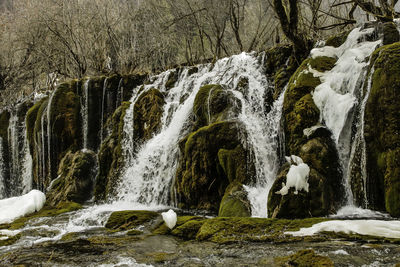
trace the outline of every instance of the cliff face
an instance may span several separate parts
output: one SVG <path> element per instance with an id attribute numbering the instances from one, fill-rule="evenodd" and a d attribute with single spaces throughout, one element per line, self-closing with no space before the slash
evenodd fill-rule
<path id="1" fill-rule="evenodd" d="M 186 209 L 198 209 L 219 212 L 219 216 L 249 216 L 268 211 L 268 216 L 289 218 L 323 216 L 334 213 L 345 204 L 353 204 L 387 212 L 394 216 L 400 216 L 400 91 L 400 83 L 397 78 L 400 68 L 400 48 L 397 31 L 393 31 L 393 25 L 386 24 L 370 28 L 353 30 L 346 39 L 342 36 L 329 39 L 325 47 L 318 48 L 298 67 L 292 58 L 290 46 L 277 47 L 259 54 L 243 54 L 211 64 L 177 69 L 149 77 L 141 75 L 94 77 L 62 83 L 46 97 L 24 101 L 0 112 L 0 198 L 10 197 L 37 188 L 47 193 L 49 204 L 56 205 L 63 201 L 83 202 L 94 196 L 95 201 L 119 200 L 151 204 L 174 205 Z M 289 177 L 299 165 L 307 167 L 308 173 L 295 181 L 304 180 L 307 190 L 298 188 L 298 184 L 290 186 Z M 352 56 L 355 60 L 346 72 L 344 67 Z M 286 161 L 285 156 L 297 155 L 302 161 L 294 162 L 293 157 Z"/>

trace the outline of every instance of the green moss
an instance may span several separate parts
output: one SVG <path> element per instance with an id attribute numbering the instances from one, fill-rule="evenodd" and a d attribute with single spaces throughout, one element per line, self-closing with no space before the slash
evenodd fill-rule
<path id="1" fill-rule="evenodd" d="M 230 118 L 240 110 L 241 103 L 237 101 L 233 94 L 225 89 L 221 85 L 209 84 L 211 85 L 206 85 L 200 88 L 195 98 L 193 108 L 193 112 L 195 116 L 195 121 L 194 130 L 204 126 L 217 122 L 226 120 Z"/>
<path id="2" fill-rule="evenodd" d="M 223 217 L 251 217 L 251 206 L 249 202 L 247 197 L 247 193 L 244 189 L 242 184 L 237 181 L 230 184 L 227 188 L 223 198 L 222 198 L 219 210 L 218 216 Z"/>
<path id="3" fill-rule="evenodd" d="M 307 138 L 308 137 L 304 136 L 303 130 L 313 126 L 319 122 L 319 110 L 315 104 L 312 98 L 311 94 L 307 93 L 300 98 L 294 105 L 291 110 L 287 110 L 287 113 L 285 113 L 285 134 L 287 145 L 287 154 L 291 154 L 298 155 L 300 150 L 301 146 L 307 142 Z"/>
<path id="4" fill-rule="evenodd" d="M 373 53 L 372 57 L 374 72 L 369 72 L 372 77 L 370 93 L 365 110 L 365 134 L 367 152 L 368 180 L 367 179 L 368 189 L 367 194 L 369 202 L 371 208 L 388 211 L 393 216 L 400 216 L 400 205 L 398 205 L 398 196 L 400 193 L 399 179 L 400 167 L 399 155 L 400 145 L 400 106 L 400 79 L 398 74 L 400 71 L 400 43 L 393 44 L 384 46 L 378 49 Z"/>
<path id="5" fill-rule="evenodd" d="M 8 246 L 13 244 L 17 242 L 21 237 L 21 236 L 20 232 L 19 234 L 9 237 L 8 238 L 3 240 L 4 239 L 0 240 L 0 247 L 4 246 Z M 1 234 L 0 236 L 1 238 Z"/>
<path id="6" fill-rule="evenodd" d="M 48 97 L 46 97 L 37 102 L 34 106 L 29 109 L 26 115 L 26 126 L 27 136 L 28 142 L 30 146 L 30 151 L 34 151 L 34 130 L 37 118 L 39 117 L 37 115 L 40 109 L 44 102 L 48 100 Z"/>
<path id="7" fill-rule="evenodd" d="M 56 206 L 58 203 L 68 201 L 82 203 L 90 198 L 96 171 L 97 158 L 94 152 L 81 150 L 74 153 L 70 152 L 66 153 L 65 157 L 61 161 L 59 165 L 58 178 L 47 193 L 47 202 L 51 205 Z"/>
<path id="8" fill-rule="evenodd" d="M 158 89 L 153 88 L 141 94 L 137 100 L 134 107 L 134 138 L 139 142 L 143 141 L 148 140 L 160 129 L 161 125 L 161 119 L 163 112 L 163 107 L 165 103 L 164 96 Z"/>
<path id="9" fill-rule="evenodd" d="M 303 227 L 309 227 L 316 223 L 328 220 L 323 218 L 317 218 L 298 220 L 271 219 L 255 218 L 234 217 L 230 218 L 219 217 L 206 220 L 199 230 L 198 234 L 196 235 L 196 239 L 200 241 L 205 240 L 209 240 L 218 243 L 225 243 L 243 241 L 262 241 L 283 242 L 300 240 L 298 238 L 290 236 L 285 236 L 284 231 L 296 231 Z"/>
<path id="10" fill-rule="evenodd" d="M 127 235 L 133 236 L 138 235 L 144 234 L 143 233 L 143 231 L 138 230 L 134 229 L 133 230 L 129 230 L 127 233 Z"/>
<path id="11" fill-rule="evenodd" d="M 113 230 L 121 231 L 131 229 L 139 226 L 149 222 L 159 217 L 159 213 L 148 211 L 118 211 L 112 213 L 107 222 L 105 226 L 107 228 Z"/>
<path id="12" fill-rule="evenodd" d="M 188 208 L 194 208 L 218 211 L 219 203 L 229 182 L 223 170 L 218 161 L 218 151 L 221 149 L 233 149 L 240 144 L 240 129 L 238 123 L 234 122 L 218 122 L 201 128 L 188 136 L 182 151 L 183 155 L 180 160 L 177 172 L 176 179 L 177 192 L 182 203 Z"/>
<path id="13" fill-rule="evenodd" d="M 338 34 L 328 38 L 325 43 L 326 46 L 330 46 L 337 47 L 341 46 L 346 40 L 348 35 L 351 32 L 349 31 L 345 31 Z"/>
<path id="14" fill-rule="evenodd" d="M 25 223 L 30 220 L 34 218 L 45 217 L 51 217 L 59 215 L 65 213 L 78 210 L 82 208 L 80 204 L 72 202 L 63 202 L 54 207 L 46 204 L 40 211 L 34 213 L 21 218 L 17 219 L 13 222 L 8 224 L 4 224 L 0 225 L 0 229 L 4 229 L 15 230 L 24 227 Z"/>
<path id="15" fill-rule="evenodd" d="M 311 58 L 309 62 L 311 68 L 320 72 L 324 72 L 332 69 L 336 63 L 337 59 L 335 58 L 324 56 L 321 57 Z"/>
<path id="16" fill-rule="evenodd" d="M 123 102 L 121 105 L 107 121 L 105 128 L 111 130 L 111 134 L 103 141 L 98 154 L 98 159 L 99 171 L 96 180 L 95 190 L 94 192 L 96 200 L 103 200 L 115 194 L 114 190 L 120 176 L 121 167 L 123 163 L 122 149 L 121 145 L 122 143 L 124 123 L 124 118 L 127 111 L 130 106 L 130 102 Z"/>
<path id="17" fill-rule="evenodd" d="M 286 257 L 279 257 L 274 259 L 276 266 L 292 266 L 305 267 L 322 266 L 333 267 L 334 265 L 332 260 L 325 256 L 323 256 L 316 254 L 314 250 L 310 249 L 305 249 L 307 250 L 301 250 L 294 254 Z"/>
<path id="18" fill-rule="evenodd" d="M 196 235 L 198 230 L 197 228 L 197 224 L 203 222 L 204 218 L 203 217 L 193 216 L 178 216 L 177 218 L 177 222 L 175 228 L 172 230 L 168 228 L 164 222 L 162 222 L 154 229 L 152 233 L 156 235 L 160 235 L 173 234 L 178 236 L 184 238 L 188 239 L 190 235 L 192 237 Z M 185 226 L 183 225 L 188 224 Z"/>
<path id="19" fill-rule="evenodd" d="M 4 111 L 0 113 L 0 136 L 3 140 L 7 140 L 8 134 L 8 128 L 10 116 L 10 113 L 6 110 L 4 110 Z"/>

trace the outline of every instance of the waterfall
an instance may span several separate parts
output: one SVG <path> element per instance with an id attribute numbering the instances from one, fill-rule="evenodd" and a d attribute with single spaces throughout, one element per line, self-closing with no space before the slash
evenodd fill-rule
<path id="1" fill-rule="evenodd" d="M 367 208 L 368 207 L 367 190 L 367 159 L 366 146 L 364 132 L 364 124 L 365 110 L 366 106 L 370 93 L 372 81 L 372 76 L 375 70 L 372 68 L 369 75 L 367 82 L 366 90 L 364 94 L 362 94 L 362 102 L 359 108 L 358 121 L 356 127 L 357 129 L 351 149 L 349 161 L 346 180 L 348 188 L 352 187 L 350 183 L 352 174 L 351 172 L 353 165 L 357 165 L 357 171 L 361 171 L 361 176 L 363 180 L 362 188 L 363 198 L 363 206 Z M 352 206 L 353 202 L 352 199 L 349 199 L 347 204 Z M 360 158 L 358 164 L 355 163 L 357 155 Z"/>
<path id="2" fill-rule="evenodd" d="M 12 110 L 10 120 L 8 131 L 9 152 L 10 158 L 9 166 L 10 172 L 10 179 L 7 187 L 8 191 L 8 196 L 17 196 L 29 192 L 32 188 L 32 158 L 30 154 L 27 137 L 25 120 L 18 117 L 18 113 L 19 105 L 17 105 L 16 110 Z M 0 161 L 0 195 L 6 195 L 5 181 L 3 177 L 4 173 L 3 150 L 1 146 L 0 150 L 1 156 Z M 2 147 L 2 143 L 0 139 L 0 144 Z"/>
<path id="3" fill-rule="evenodd" d="M 85 149 L 89 148 L 88 147 L 88 124 L 89 126 L 88 119 L 89 112 L 88 114 L 89 102 L 89 87 L 90 79 L 87 79 L 84 84 L 83 86 L 82 99 L 81 107 L 82 125 L 83 147 Z"/>
<path id="4" fill-rule="evenodd" d="M 268 217 L 267 210 L 269 192 L 275 180 L 279 165 L 279 140 L 281 129 L 281 120 L 285 90 L 284 89 L 279 98 L 274 102 L 271 110 L 266 116 L 262 116 L 262 114 L 252 113 L 251 109 L 251 102 L 247 103 L 247 110 L 241 114 L 242 120 L 245 124 L 249 138 L 248 142 L 252 144 L 252 148 L 254 152 L 254 156 L 256 169 L 256 183 L 251 186 L 245 186 L 252 209 L 252 217 Z M 253 115 L 254 120 L 249 120 L 245 118 L 252 118 Z"/>
<path id="5" fill-rule="evenodd" d="M 3 140 L 0 136 L 0 199 L 2 199 L 6 197 L 5 192 L 5 185 L 4 174 L 5 168 L 4 163 L 4 159 L 3 152 L 4 154 L 3 147 Z"/>
<path id="6" fill-rule="evenodd" d="M 166 95 L 163 115 L 161 121 L 161 130 L 139 148 L 135 155 L 129 154 L 133 149 L 133 108 L 138 96 L 134 95 L 131 100 L 131 106 L 125 116 L 123 148 L 124 154 L 129 155 L 125 163 L 126 167 L 118 189 L 118 200 L 126 202 L 141 203 L 149 206 L 174 204 L 171 194 L 178 161 L 179 149 L 177 143 L 189 133 L 188 120 L 191 114 L 195 97 L 200 87 L 209 84 L 219 84 L 231 91 L 242 103 L 241 113 L 237 119 L 242 122 L 247 132 L 247 140 L 243 140 L 253 153 L 257 175 L 255 183 L 248 190 L 263 188 L 267 189 L 271 187 L 278 168 L 278 137 L 281 111 L 283 96 L 281 96 L 270 113 L 266 114 L 264 99 L 265 93 L 269 89 L 267 79 L 263 73 L 263 69 L 255 54 L 242 53 L 242 54 L 219 60 L 215 64 L 200 65 L 197 73 L 188 76 L 188 69 L 183 69 L 179 74 L 174 87 L 167 91 L 165 87 L 170 71 L 165 72 L 153 77 L 153 82 L 144 86 L 143 92 L 153 88 L 158 88 Z M 249 82 L 249 88 L 244 94 L 235 89 L 242 78 L 246 78 Z M 264 190 L 263 200 L 253 199 L 252 207 L 257 207 L 257 201 L 266 202 L 268 190 Z M 266 216 L 266 205 L 264 213 L 256 209 L 252 215 Z"/>
<path id="7" fill-rule="evenodd" d="M 374 28 L 363 29 L 357 28 L 349 33 L 346 41 L 340 47 L 336 48 L 327 46 L 320 48 L 316 48 L 311 51 L 311 57 L 326 56 L 339 58 L 332 70 L 322 73 L 310 69 L 314 75 L 320 78 L 321 84 L 315 88 L 313 99 L 320 111 L 321 116 L 320 119 L 331 130 L 338 149 L 340 159 L 344 174 L 344 184 L 346 191 L 346 196 L 347 204 L 353 205 L 353 198 L 347 173 L 351 151 L 352 132 L 351 130 L 354 118 L 354 114 L 355 110 L 359 104 L 359 97 L 369 64 L 368 60 L 373 51 L 381 44 L 381 40 L 375 41 L 365 41 L 366 36 L 374 33 Z"/>

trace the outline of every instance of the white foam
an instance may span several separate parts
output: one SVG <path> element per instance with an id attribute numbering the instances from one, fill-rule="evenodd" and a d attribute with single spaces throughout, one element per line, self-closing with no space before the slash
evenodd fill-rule
<path id="1" fill-rule="evenodd" d="M 298 231 L 290 232 L 285 232 L 285 234 L 289 234 L 295 236 L 310 236 L 320 232 L 339 232 L 347 234 L 355 234 L 375 236 L 390 238 L 400 238 L 400 221 L 393 221 L 371 220 L 332 220 L 315 224 L 311 227 L 307 228 L 302 228 Z"/>
<path id="2" fill-rule="evenodd" d="M 340 250 L 333 251 L 332 254 L 339 255 L 348 255 L 350 254 L 346 251 L 342 249 L 338 249 Z"/>
<path id="3" fill-rule="evenodd" d="M 18 218 L 35 212 L 40 210 L 43 206 L 46 200 L 45 194 L 37 190 L 33 190 L 28 193 L 19 197 L 14 197 L 6 199 L 0 200 L 0 223 L 9 223 Z"/>
<path id="4" fill-rule="evenodd" d="M 342 217 L 357 218 L 388 218 L 389 216 L 390 215 L 386 214 L 376 211 L 374 211 L 367 209 L 365 209 L 350 205 L 349 206 L 345 206 L 339 209 L 336 215 L 329 216 L 333 218 L 338 217 L 344 218 Z"/>
<path id="5" fill-rule="evenodd" d="M 161 214 L 164 221 L 167 226 L 171 229 L 175 227 L 177 220 L 177 215 L 171 208 L 168 212 L 164 212 Z"/>
<path id="6" fill-rule="evenodd" d="M 154 265 L 141 264 L 137 263 L 137 262 L 135 259 L 126 257 L 118 257 L 114 260 L 113 258 L 112 263 L 97 265 L 93 265 L 91 266 L 108 267 L 124 266 L 143 267 L 149 267 Z"/>

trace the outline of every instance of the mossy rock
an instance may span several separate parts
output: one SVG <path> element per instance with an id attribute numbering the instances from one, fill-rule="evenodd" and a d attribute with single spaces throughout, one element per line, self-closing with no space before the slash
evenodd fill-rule
<path id="1" fill-rule="evenodd" d="M 382 26 L 383 30 L 383 37 L 382 44 L 385 45 L 392 44 L 396 42 L 400 41 L 400 37 L 399 32 L 395 23 L 391 22 L 386 22 L 385 24 L 384 22 Z"/>
<path id="2" fill-rule="evenodd" d="M 345 31 L 340 33 L 339 33 L 336 35 L 330 37 L 326 40 L 325 45 L 328 46 L 332 46 L 336 48 L 341 46 L 346 40 L 350 32 L 351 31 Z"/>
<path id="3" fill-rule="evenodd" d="M 398 74 L 400 71 L 400 43 L 398 42 L 393 44 L 382 47 L 375 51 L 372 56 L 374 72 L 369 72 L 372 76 L 370 94 L 366 105 L 365 114 L 365 130 L 364 134 L 366 143 L 367 159 L 367 170 L 368 174 L 367 183 L 367 195 L 370 208 L 387 211 L 393 216 L 400 217 L 400 203 L 397 198 L 400 193 L 400 162 L 399 158 L 400 142 L 400 79 Z"/>
<path id="4" fill-rule="evenodd" d="M 2 237 L 0 234 L 0 247 L 5 246 L 9 246 L 15 243 L 20 239 L 22 235 L 20 234 L 21 233 L 17 234 L 13 236 L 11 236 L 5 239 L 2 239 Z"/>
<path id="5" fill-rule="evenodd" d="M 282 168 L 269 193 L 268 200 L 268 216 L 272 218 L 284 218 L 288 219 L 299 218 L 317 217 L 326 216 L 333 213 L 335 205 L 334 204 L 337 198 L 333 194 L 331 186 L 325 177 L 313 168 L 310 168 L 310 172 L 308 180 L 309 186 L 309 192 L 302 190 L 295 194 L 294 195 L 295 188 L 290 188 L 287 195 L 282 195 L 275 193 L 282 188 L 282 183 L 286 183 L 286 176 L 291 165 L 287 164 L 282 167 Z"/>
<path id="6" fill-rule="evenodd" d="M 315 253 L 315 251 L 311 249 L 304 249 L 306 250 L 301 250 L 289 256 L 285 257 L 279 257 L 274 259 L 274 263 L 278 266 L 288 266 L 305 267 L 324 266 L 329 267 L 333 267 L 334 265 L 333 261 L 328 257 L 319 255 Z"/>
<path id="7" fill-rule="evenodd" d="M 218 216 L 223 217 L 251 217 L 251 206 L 247 196 L 247 193 L 243 187 L 243 185 L 236 181 L 232 183 L 228 186 L 222 199 L 220 204 Z"/>
<path id="8" fill-rule="evenodd" d="M 95 173 L 97 162 L 96 156 L 93 152 L 87 151 L 79 151 L 75 153 L 68 152 L 62 160 L 60 164 L 60 167 L 58 172 L 59 176 L 53 183 L 47 195 L 47 202 L 54 206 L 61 202 L 70 201 L 81 203 L 89 199 L 92 195 L 93 187 L 93 183 L 96 173 Z"/>
<path id="9" fill-rule="evenodd" d="M 56 206 L 52 206 L 48 203 L 46 202 L 45 206 L 39 211 L 23 217 L 17 219 L 11 223 L 7 224 L 2 224 L 0 225 L 0 229 L 4 229 L 15 230 L 24 227 L 25 223 L 31 219 L 35 218 L 44 217 L 51 217 L 56 216 L 61 214 L 78 210 L 82 208 L 83 207 L 79 204 L 74 202 L 64 202 L 60 203 Z"/>
<path id="10" fill-rule="evenodd" d="M 204 217 L 187 215 L 185 216 L 178 216 L 177 219 L 176 226 L 171 231 L 170 227 L 169 229 L 163 220 L 159 225 L 158 224 L 152 232 L 153 234 L 158 235 L 164 235 L 171 234 L 186 239 L 192 239 L 188 236 L 194 237 L 197 233 L 198 229 L 196 225 L 199 223 L 202 223 L 205 219 Z"/>
<path id="11" fill-rule="evenodd" d="M 331 70 L 333 68 L 337 61 L 337 59 L 335 58 L 324 56 L 320 56 L 322 57 L 311 58 L 309 62 L 309 64 L 311 68 L 320 72 L 323 72 Z"/>
<path id="12" fill-rule="evenodd" d="M 283 242 L 298 241 L 303 239 L 300 238 L 286 235 L 285 231 L 296 231 L 303 227 L 310 227 L 314 224 L 327 220 L 322 218 L 317 218 L 298 220 L 272 219 L 259 218 L 231 217 L 229 218 L 223 217 L 214 218 L 205 220 L 198 232 L 196 236 L 196 240 L 201 241 L 207 240 L 221 244 L 234 242 L 253 241 L 274 242 L 278 243 Z"/>
<path id="13" fill-rule="evenodd" d="M 231 119 L 236 117 L 241 108 L 241 103 L 235 98 L 233 94 L 224 88 L 220 85 L 216 85 L 210 84 L 211 85 L 206 85 L 200 88 L 195 98 L 193 106 L 193 112 L 195 116 L 195 121 L 194 130 L 204 126 L 217 122 L 226 120 Z"/>
<path id="14" fill-rule="evenodd" d="M 203 127 L 192 133 L 181 142 L 182 156 L 179 163 L 176 176 L 176 185 L 178 197 L 182 206 L 188 208 L 193 208 L 217 211 L 221 200 L 229 183 L 227 175 L 219 162 L 218 153 L 220 149 L 232 150 L 241 144 L 240 139 L 241 125 L 236 122 L 232 121 L 230 122 L 219 122 Z M 227 172 L 238 174 L 240 171 L 232 170 Z"/>
<path id="15" fill-rule="evenodd" d="M 3 110 L 0 114 L 0 136 L 3 140 L 7 140 L 8 136 L 8 130 L 9 120 L 11 115 L 9 111 L 7 110 Z"/>
<path id="16" fill-rule="evenodd" d="M 122 154 L 122 143 L 124 124 L 124 118 L 128 109 L 130 106 L 130 102 L 122 102 L 121 105 L 107 121 L 105 127 L 110 133 L 107 138 L 103 141 L 98 154 L 98 160 L 99 170 L 96 179 L 94 193 L 96 201 L 104 200 L 115 195 L 115 191 L 124 161 Z"/>
<path id="17" fill-rule="evenodd" d="M 117 231 L 129 230 L 150 222 L 156 219 L 160 216 L 158 213 L 150 211 L 138 211 L 132 210 L 134 211 L 121 211 L 113 212 L 110 216 L 106 223 L 105 228 Z"/>
<path id="18" fill-rule="evenodd" d="M 139 142 L 149 140 L 152 136 L 158 132 L 161 126 L 161 120 L 163 112 L 163 107 L 165 103 L 164 96 L 158 89 L 153 88 L 142 93 L 137 100 L 134 106 L 134 131 L 135 139 Z"/>

